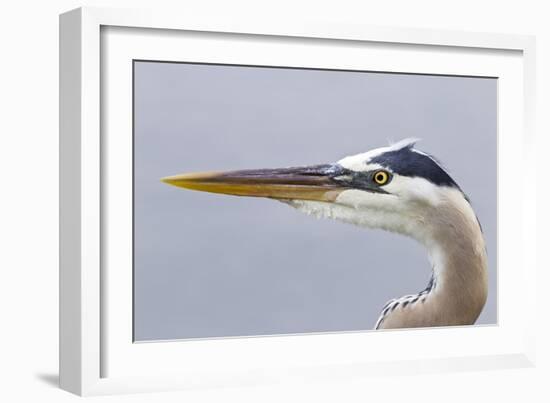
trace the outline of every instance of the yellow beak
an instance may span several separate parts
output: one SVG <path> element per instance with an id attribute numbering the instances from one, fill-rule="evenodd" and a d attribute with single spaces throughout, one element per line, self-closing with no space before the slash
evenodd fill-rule
<path id="1" fill-rule="evenodd" d="M 289 200 L 307 200 L 333 202 L 341 191 L 347 189 L 334 181 L 331 173 L 332 165 L 318 165 L 306 167 L 271 169 L 245 170 L 237 171 L 189 173 L 166 177 L 161 179 L 164 182 L 178 187 L 200 191 L 240 196 L 261 197 Z"/>

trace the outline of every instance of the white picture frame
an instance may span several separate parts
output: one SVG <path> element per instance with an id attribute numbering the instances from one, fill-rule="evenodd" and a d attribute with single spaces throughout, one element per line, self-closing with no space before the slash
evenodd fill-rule
<path id="1" fill-rule="evenodd" d="M 514 190 L 508 183 L 521 183 L 525 190 L 535 188 L 535 178 L 519 178 L 514 163 L 533 154 L 535 147 L 532 118 L 534 98 L 534 39 L 530 36 L 339 25 L 327 23 L 308 25 L 254 20 L 217 21 L 139 10 L 80 8 L 60 16 L 60 387 L 80 395 L 123 393 L 228 385 L 241 386 L 274 382 L 345 377 L 385 373 L 430 372 L 530 366 L 534 361 L 534 321 L 532 315 L 535 299 L 535 202 L 533 192 L 521 192 L 521 200 L 509 199 Z M 124 211 L 132 185 L 112 187 L 111 183 L 123 184 L 131 158 L 127 137 L 109 132 L 127 133 L 131 125 L 131 114 L 128 60 L 143 59 L 215 62 L 340 68 L 432 74 L 499 76 L 499 228 L 499 320 L 497 326 L 432 329 L 405 331 L 241 338 L 167 343 L 133 343 L 131 336 L 131 280 L 126 269 L 109 270 L 113 265 L 128 266 L 128 249 L 113 255 L 109 241 L 128 246 L 129 215 L 104 213 Z M 311 51 L 307 58 L 292 48 L 297 44 L 302 49 L 313 44 L 339 54 L 338 60 L 331 62 Z M 374 52 L 380 57 L 361 60 L 361 52 Z M 272 49 L 259 53 L 258 45 L 264 46 L 267 39 Z M 115 156 L 118 168 L 108 161 Z M 187 47 L 175 46 L 185 40 Z"/>

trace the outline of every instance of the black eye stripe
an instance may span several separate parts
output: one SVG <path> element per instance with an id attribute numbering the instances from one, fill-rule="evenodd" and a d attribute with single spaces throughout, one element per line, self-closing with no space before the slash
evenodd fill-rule
<path id="1" fill-rule="evenodd" d="M 389 171 L 377 169 L 375 170 L 360 172 L 353 171 L 343 167 L 339 166 L 331 172 L 331 176 L 335 182 L 350 188 L 359 189 L 377 193 L 388 193 L 380 187 L 391 182 L 392 175 Z M 379 184 L 375 181 L 374 176 L 381 172 L 387 175 L 387 179 L 383 184 Z"/>
<path id="2" fill-rule="evenodd" d="M 404 147 L 400 149 L 385 152 L 370 159 L 367 163 L 375 163 L 390 170 L 395 173 L 403 176 L 423 178 L 438 186 L 448 186 L 460 189 L 456 183 L 442 167 L 436 162 L 434 158 L 426 154 L 415 151 L 412 147 Z"/>

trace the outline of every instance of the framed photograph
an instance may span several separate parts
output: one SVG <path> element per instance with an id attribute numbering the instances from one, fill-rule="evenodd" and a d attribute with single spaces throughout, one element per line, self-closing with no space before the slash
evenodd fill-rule
<path id="1" fill-rule="evenodd" d="M 529 366 L 533 361 L 534 251 L 535 202 L 530 191 L 535 179 L 517 166 L 534 151 L 534 136 L 531 130 L 534 77 L 534 39 L 527 36 L 318 24 L 302 25 L 257 21 L 216 22 L 151 12 L 84 8 L 60 16 L 60 206 L 60 382 L 63 389 L 82 395 L 118 393 L 361 376 Z"/>

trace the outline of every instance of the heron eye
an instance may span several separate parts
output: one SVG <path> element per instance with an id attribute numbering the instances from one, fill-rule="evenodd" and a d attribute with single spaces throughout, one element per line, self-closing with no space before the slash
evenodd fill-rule
<path id="1" fill-rule="evenodd" d="M 373 176 L 373 179 L 376 184 L 381 185 L 386 185 L 384 184 L 388 183 L 389 177 L 389 173 L 386 171 L 380 170 L 376 172 L 375 172 Z"/>

